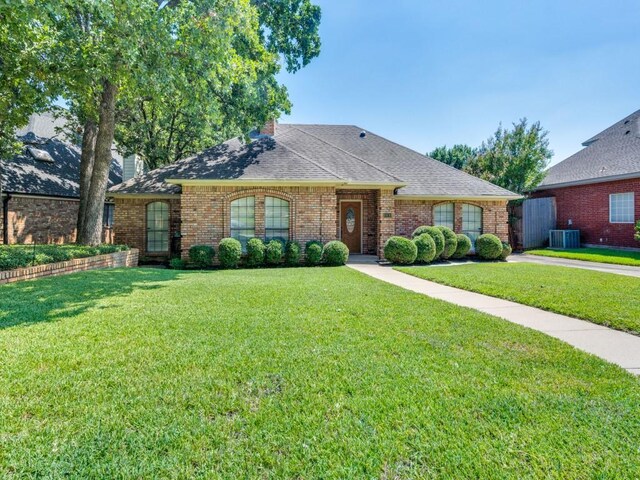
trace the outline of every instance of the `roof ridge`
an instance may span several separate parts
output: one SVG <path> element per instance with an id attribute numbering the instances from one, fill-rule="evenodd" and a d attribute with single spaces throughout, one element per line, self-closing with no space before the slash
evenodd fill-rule
<path id="1" fill-rule="evenodd" d="M 343 149 L 332 143 L 309 132 L 295 126 L 290 127 L 301 132 L 313 137 L 320 141 L 337 149 L 375 169 L 394 179 L 399 181 L 405 183 L 405 181 L 396 176 L 373 164 L 348 151 Z"/>

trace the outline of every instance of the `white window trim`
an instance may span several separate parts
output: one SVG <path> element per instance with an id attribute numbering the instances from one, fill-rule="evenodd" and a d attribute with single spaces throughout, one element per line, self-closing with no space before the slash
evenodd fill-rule
<path id="1" fill-rule="evenodd" d="M 619 192 L 615 193 L 609 194 L 609 223 L 614 224 L 635 224 L 635 213 L 634 215 L 635 207 L 635 196 L 634 192 Z M 632 219 L 629 221 L 612 221 L 612 203 L 613 197 L 619 195 L 631 195 L 632 201 Z"/>

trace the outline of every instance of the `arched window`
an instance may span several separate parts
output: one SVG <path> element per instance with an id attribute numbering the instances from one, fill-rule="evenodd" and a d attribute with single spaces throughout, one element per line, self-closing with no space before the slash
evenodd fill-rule
<path id="1" fill-rule="evenodd" d="M 462 233 L 468 236 L 471 240 L 474 247 L 476 239 L 481 235 L 483 230 L 482 219 L 482 208 L 471 204 L 462 204 Z"/>
<path id="2" fill-rule="evenodd" d="M 290 218 L 290 206 L 288 201 L 275 197 L 266 196 L 265 199 L 265 239 L 267 242 L 273 239 L 279 239 L 285 242 L 289 240 Z"/>
<path id="3" fill-rule="evenodd" d="M 255 236 L 255 196 L 249 196 L 237 199 L 231 202 L 231 230 L 230 228 L 231 237 L 240 241 L 243 251 L 246 251 L 246 245 L 247 241 Z"/>
<path id="4" fill-rule="evenodd" d="M 163 202 L 153 202 L 146 205 L 147 231 L 147 252 L 169 252 L 169 207 L 167 203 Z"/>
<path id="5" fill-rule="evenodd" d="M 434 206 L 434 226 L 444 226 L 454 230 L 454 203 L 442 203 Z"/>

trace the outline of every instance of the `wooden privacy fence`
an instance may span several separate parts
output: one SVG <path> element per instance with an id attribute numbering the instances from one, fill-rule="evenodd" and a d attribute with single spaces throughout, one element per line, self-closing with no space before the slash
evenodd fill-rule
<path id="1" fill-rule="evenodd" d="M 522 204 L 522 217 L 521 224 L 522 226 L 521 239 L 523 249 L 535 248 L 544 246 L 548 243 L 549 235 L 549 231 L 556 228 L 556 205 L 554 196 L 545 198 L 526 199 Z"/>

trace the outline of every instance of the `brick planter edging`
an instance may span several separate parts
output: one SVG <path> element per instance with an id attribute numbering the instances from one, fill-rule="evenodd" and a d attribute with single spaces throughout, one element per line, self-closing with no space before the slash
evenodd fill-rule
<path id="1" fill-rule="evenodd" d="M 8 283 L 39 278 L 69 274 L 84 271 L 98 269 L 128 267 L 135 267 L 138 265 L 139 249 L 129 249 L 131 250 L 89 257 L 73 259 L 67 261 L 22 268 L 4 271 L 0 271 L 0 285 Z"/>

